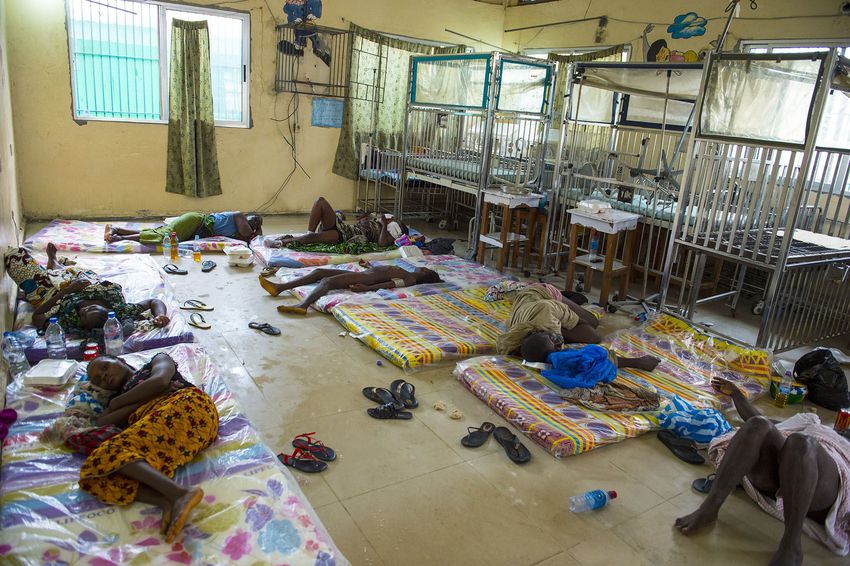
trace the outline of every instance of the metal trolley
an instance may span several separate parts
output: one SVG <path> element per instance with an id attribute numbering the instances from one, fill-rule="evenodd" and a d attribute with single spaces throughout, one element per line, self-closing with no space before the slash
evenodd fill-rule
<path id="1" fill-rule="evenodd" d="M 553 63 L 532 58 L 495 52 L 412 57 L 407 100 L 403 154 L 404 180 L 400 182 L 396 216 L 406 217 L 411 200 L 418 197 L 420 214 L 423 200 L 421 185 L 446 188 L 442 202 L 450 214 L 465 208 L 471 212 L 470 249 L 476 249 L 483 190 L 506 185 L 517 191 L 535 191 L 539 189 L 543 170 L 543 156 L 550 123 L 555 72 Z"/>
<path id="2" fill-rule="evenodd" d="M 693 318 L 697 307 L 711 301 L 728 300 L 732 309 L 755 271 L 763 282 L 763 309 L 756 303 L 762 317 L 755 345 L 779 352 L 850 332 L 850 184 L 848 180 L 850 133 L 843 131 L 842 150 L 816 146 L 830 96 L 845 96 L 837 91 L 830 95 L 839 58 L 834 51 L 796 54 L 711 54 L 708 60 L 693 128 L 672 239 L 665 259 L 662 308 Z M 698 283 L 704 278 L 707 258 L 721 260 L 733 275 L 728 290 L 701 297 Z M 671 277 L 677 267 L 686 273 L 693 285 L 681 288 L 676 298 L 668 291 Z"/>

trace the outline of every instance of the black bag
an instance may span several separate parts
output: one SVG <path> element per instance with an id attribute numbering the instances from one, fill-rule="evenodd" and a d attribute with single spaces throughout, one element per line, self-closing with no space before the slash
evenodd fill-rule
<path id="1" fill-rule="evenodd" d="M 848 383 L 843 370 L 830 351 L 826 349 L 818 349 L 804 355 L 797 361 L 794 367 L 794 374 L 796 381 L 806 386 L 808 390 L 807 398 L 812 402 L 827 409 L 835 411 L 850 406 L 850 393 L 848 393 Z"/>

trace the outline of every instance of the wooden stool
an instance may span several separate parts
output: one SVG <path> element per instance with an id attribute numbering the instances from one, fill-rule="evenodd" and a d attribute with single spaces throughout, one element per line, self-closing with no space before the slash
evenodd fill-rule
<path id="1" fill-rule="evenodd" d="M 536 223 L 537 208 L 542 197 L 538 194 L 516 195 L 507 194 L 500 191 L 485 191 L 482 214 L 480 220 L 480 229 L 477 259 L 478 263 L 484 263 L 484 255 L 487 245 L 499 248 L 500 250 L 497 262 L 497 270 L 503 271 L 511 248 L 527 240 L 526 235 L 512 232 L 513 224 L 512 219 L 515 209 L 522 208 L 528 209 L 529 216 L 529 226 Z M 502 214 L 502 220 L 499 233 L 488 233 L 489 217 L 493 205 L 500 206 Z M 527 246 L 526 255 L 531 253 Z"/>
<path id="2" fill-rule="evenodd" d="M 599 304 L 603 307 L 607 306 L 611 283 L 614 277 L 620 277 L 620 297 L 626 297 L 632 263 L 632 252 L 635 229 L 640 215 L 612 209 L 606 209 L 597 213 L 584 208 L 570 209 L 569 256 L 567 269 L 565 290 L 571 291 L 576 265 L 585 267 L 586 290 L 591 286 L 593 271 L 600 271 L 603 276 Z M 606 249 L 602 261 L 591 261 L 590 253 L 577 257 L 577 244 L 579 227 L 591 228 L 591 237 L 594 237 L 596 230 L 607 235 Z M 626 231 L 625 237 L 623 261 L 616 260 L 615 256 L 619 240 L 619 233 Z"/>

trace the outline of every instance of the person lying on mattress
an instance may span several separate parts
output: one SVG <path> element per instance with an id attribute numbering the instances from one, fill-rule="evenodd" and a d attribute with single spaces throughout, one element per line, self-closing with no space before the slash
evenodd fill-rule
<path id="1" fill-rule="evenodd" d="M 4 261 L 6 271 L 24 293 L 27 301 L 35 308 L 32 318 L 32 325 L 40 329 L 45 327 L 51 317 L 56 316 L 64 331 L 87 337 L 97 330 L 102 328 L 110 311 L 115 312 L 117 318 L 126 325 L 125 335 L 134 331 L 128 325 L 148 321 L 155 327 L 164 327 L 170 322 L 165 304 L 158 299 L 148 299 L 136 304 L 126 302 L 120 285 L 101 279 L 92 271 L 63 266 L 56 256 L 56 248 L 51 242 L 47 247 L 48 262 L 46 267 L 41 265 L 23 247 L 6 254 Z"/>
<path id="2" fill-rule="evenodd" d="M 200 487 L 184 487 L 171 480 L 177 469 L 193 460 L 197 454 L 214 442 L 218 433 L 219 415 L 212 398 L 182 377 L 174 360 L 162 352 L 138 371 L 119 358 L 102 356 L 89 362 L 87 372 L 92 384 L 116 393 L 95 423 L 99 426 L 116 426 L 124 430 L 99 444 L 86 459 L 80 471 L 80 487 L 104 503 L 115 505 L 128 505 L 137 500 L 160 507 L 162 511 L 161 531 L 168 543 L 173 542 L 182 529 L 192 509 L 202 500 L 204 493 Z"/>
<path id="3" fill-rule="evenodd" d="M 675 527 L 684 534 L 689 535 L 714 522 L 724 501 L 740 484 L 763 511 L 785 523 L 784 532 L 770 564 L 797 565 L 803 563 L 802 532 L 818 540 L 837 555 L 846 556 L 850 551 L 850 441 L 822 423 L 814 413 L 799 413 L 776 425 L 752 406 L 739 388 L 727 380 L 716 378 L 711 383 L 720 393 L 731 396 L 736 409 L 744 423 L 738 430 L 716 438 L 709 447 L 709 456 L 717 470 L 707 497 L 695 512 L 675 520 Z"/>
<path id="4" fill-rule="evenodd" d="M 333 290 L 347 289 L 358 293 L 396 288 L 408 287 L 420 284 L 430 284 L 442 282 L 437 272 L 426 268 L 420 268 L 410 271 L 394 266 L 375 266 L 361 272 L 352 272 L 341 270 L 322 268 L 317 268 L 307 275 L 279 284 L 260 276 L 260 284 L 271 296 L 277 296 L 284 291 L 315 283 L 320 283 L 300 304 L 292 306 L 283 305 L 278 307 L 278 312 L 306 315 L 308 307 Z"/>
<path id="5" fill-rule="evenodd" d="M 591 313 L 563 296 L 559 290 L 550 284 L 542 283 L 534 283 L 519 291 L 515 297 L 508 325 L 508 331 L 497 337 L 496 350 L 501 355 L 519 355 L 529 362 L 546 362 L 550 354 L 560 351 L 565 342 L 573 343 L 596 344 L 600 342 L 601 338 L 597 331 L 598 319 Z M 616 366 L 622 368 L 630 367 L 650 371 L 654 370 L 659 362 L 657 358 L 650 356 L 635 358 L 620 357 L 611 353 L 616 359 Z"/>
<path id="6" fill-rule="evenodd" d="M 249 242 L 256 236 L 262 234 L 262 217 L 258 215 L 246 215 L 240 212 L 228 212 L 205 214 L 198 212 L 189 212 L 160 227 L 136 231 L 114 227 L 109 227 L 107 241 L 112 242 L 123 240 L 136 241 L 146 245 L 160 245 L 165 237 L 175 232 L 179 242 L 192 241 L 197 234 L 202 238 L 221 236 Z"/>
<path id="7" fill-rule="evenodd" d="M 266 246 L 279 248 L 291 243 L 324 243 L 328 244 L 345 243 L 354 241 L 376 243 L 382 246 L 392 246 L 397 238 L 404 234 L 409 234 L 409 228 L 402 223 L 392 220 L 385 215 L 375 219 L 368 215 L 359 216 L 353 224 L 345 223 L 343 214 L 337 213 L 324 197 L 319 197 L 313 205 L 308 222 L 308 233 L 298 236 L 287 235 L 276 239 L 269 239 L 264 242 Z"/>

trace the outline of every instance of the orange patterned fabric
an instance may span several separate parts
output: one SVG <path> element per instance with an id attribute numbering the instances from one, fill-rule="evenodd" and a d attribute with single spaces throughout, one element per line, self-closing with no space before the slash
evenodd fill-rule
<path id="1" fill-rule="evenodd" d="M 173 477 L 177 468 L 188 463 L 200 452 L 216 439 L 218 431 L 218 412 L 211 398 L 198 388 L 189 387 L 155 399 L 138 408 L 130 417 L 128 426 L 124 431 L 102 443 L 87 459 L 82 467 L 80 475 L 80 487 L 107 504 L 127 505 L 135 500 L 139 482 L 120 474 L 119 470 L 128 464 L 142 460 L 168 477 Z"/>

